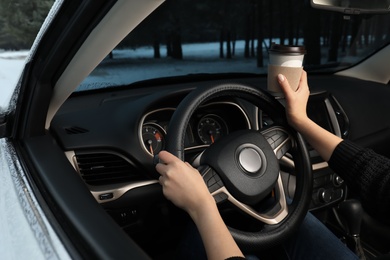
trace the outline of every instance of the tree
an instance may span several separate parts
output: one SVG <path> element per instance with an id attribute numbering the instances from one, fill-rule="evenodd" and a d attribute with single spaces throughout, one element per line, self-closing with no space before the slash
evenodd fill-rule
<path id="1" fill-rule="evenodd" d="M 40 28 L 50 9 L 53 4 L 54 0 L 0 0 L 0 15 L 1 19 L 0 21 L 1 27 L 0 32 L 2 36 L 0 44 L 4 48 L 29 48 L 32 44 Z"/>
<path id="2" fill-rule="evenodd" d="M 330 39 L 330 46 L 328 56 L 328 61 L 331 62 L 336 62 L 338 58 L 338 51 L 339 45 L 341 38 L 343 25 L 344 23 L 342 15 L 337 13 L 338 14 L 333 14 L 333 18 L 332 23 Z"/>
<path id="3" fill-rule="evenodd" d="M 321 47 L 320 43 L 321 33 L 321 21 L 320 23 L 321 11 L 314 9 L 306 2 L 303 9 L 305 13 L 306 20 L 303 27 L 304 31 L 304 40 L 305 46 L 307 53 L 305 56 L 305 65 L 317 65 L 321 64 Z"/>
<path id="4" fill-rule="evenodd" d="M 262 67 L 264 66 L 263 57 L 263 43 L 264 39 L 263 26 L 261 26 L 263 23 L 263 2 L 262 0 L 258 0 L 257 5 L 257 24 L 260 26 L 258 26 L 257 45 L 257 67 Z"/>

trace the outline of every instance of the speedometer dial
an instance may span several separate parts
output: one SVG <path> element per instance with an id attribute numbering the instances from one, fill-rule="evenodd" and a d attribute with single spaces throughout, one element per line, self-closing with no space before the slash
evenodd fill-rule
<path id="1" fill-rule="evenodd" d="M 212 144 L 222 136 L 226 134 L 227 134 L 227 128 L 226 124 L 223 120 L 223 119 L 216 115 L 206 115 L 199 120 L 197 128 L 197 132 L 200 139 L 204 144 Z"/>
<path id="2" fill-rule="evenodd" d="M 165 132 L 163 128 L 157 124 L 153 123 L 147 123 L 142 126 L 142 138 L 144 146 L 148 152 L 152 155 L 158 154 L 160 151 L 164 149 L 165 145 Z"/>

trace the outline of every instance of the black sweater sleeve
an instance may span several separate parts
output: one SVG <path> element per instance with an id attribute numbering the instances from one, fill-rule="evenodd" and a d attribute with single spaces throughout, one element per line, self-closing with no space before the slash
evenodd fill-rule
<path id="1" fill-rule="evenodd" d="M 368 213 L 379 220 L 389 223 L 390 205 L 390 159 L 387 158 L 376 153 L 370 149 L 366 149 L 359 146 L 350 141 L 346 140 L 338 145 L 334 151 L 328 163 L 333 170 L 344 179 L 346 183 L 353 191 L 359 195 L 363 206 Z"/>

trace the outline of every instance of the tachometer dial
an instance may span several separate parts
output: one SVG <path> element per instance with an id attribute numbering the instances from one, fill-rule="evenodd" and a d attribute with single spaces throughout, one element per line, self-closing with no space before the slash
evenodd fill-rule
<path id="1" fill-rule="evenodd" d="M 202 117 L 199 122 L 197 128 L 198 135 L 201 141 L 205 144 L 211 144 L 213 143 L 222 136 L 226 134 L 227 134 L 227 130 L 226 123 L 219 116 L 213 115 L 207 115 L 203 117 Z"/>
<path id="2" fill-rule="evenodd" d="M 157 124 L 153 123 L 147 123 L 142 126 L 142 137 L 143 143 L 147 151 L 152 155 L 158 154 L 165 146 L 165 132 L 163 128 Z"/>

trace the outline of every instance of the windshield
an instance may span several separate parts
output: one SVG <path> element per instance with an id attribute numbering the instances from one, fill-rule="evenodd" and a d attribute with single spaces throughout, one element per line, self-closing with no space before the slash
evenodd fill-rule
<path id="1" fill-rule="evenodd" d="M 389 15 L 372 15 L 348 16 L 338 13 L 314 9 L 305 1 L 286 1 L 283 5 L 275 1 L 245 0 L 240 1 L 168 0 L 147 18 L 121 42 L 79 86 L 76 91 L 126 85 L 146 80 L 195 74 L 235 73 L 267 74 L 268 50 L 272 43 L 288 45 L 304 45 L 307 51 L 304 61 L 304 68 L 309 71 L 336 71 L 350 66 L 364 59 L 388 43 L 390 37 L 388 29 L 390 25 Z"/>

